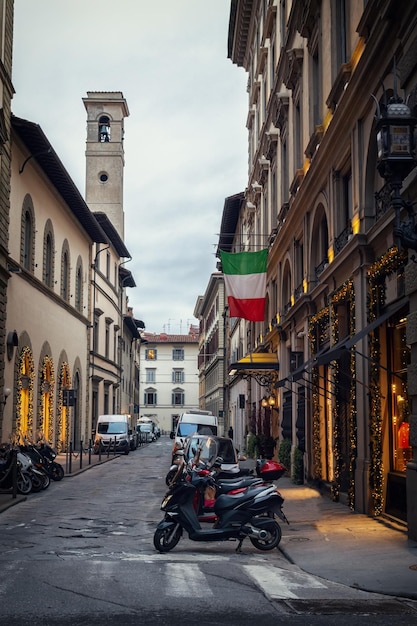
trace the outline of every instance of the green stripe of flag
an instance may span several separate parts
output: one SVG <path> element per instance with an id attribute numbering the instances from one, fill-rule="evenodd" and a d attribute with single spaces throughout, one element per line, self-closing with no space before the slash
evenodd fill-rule
<path id="1" fill-rule="evenodd" d="M 264 249 L 256 252 L 245 252 L 231 253 L 220 251 L 221 260 L 223 273 L 231 275 L 242 275 L 262 273 L 266 273 L 268 249 Z"/>

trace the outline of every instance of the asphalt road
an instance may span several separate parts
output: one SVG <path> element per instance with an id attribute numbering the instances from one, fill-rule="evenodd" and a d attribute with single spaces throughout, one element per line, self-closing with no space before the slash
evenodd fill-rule
<path id="1" fill-rule="evenodd" d="M 159 506 L 166 489 L 164 477 L 169 466 L 171 441 L 163 437 L 156 442 L 58 483 L 51 484 L 50 488 L 3 512 L 0 516 L 0 624 L 26 626 L 105 625 L 123 622 L 124 626 L 140 624 L 207 626 L 224 625 L 233 626 L 285 624 L 351 624 L 353 619 L 359 624 L 416 624 L 417 615 L 410 604 L 375 594 L 366 593 L 307 574 L 289 562 L 278 549 L 265 554 L 256 550 L 249 541 L 244 542 L 242 555 L 235 553 L 237 542 L 196 544 L 184 537 L 172 552 L 162 555 L 155 551 L 152 541 L 155 528 L 162 516 Z"/>

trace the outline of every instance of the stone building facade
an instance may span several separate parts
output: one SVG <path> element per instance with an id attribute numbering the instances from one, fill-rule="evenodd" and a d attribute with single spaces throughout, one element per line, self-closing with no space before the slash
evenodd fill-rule
<path id="1" fill-rule="evenodd" d="M 408 524 L 410 538 L 417 535 L 415 464 L 417 439 L 412 397 L 417 393 L 411 347 L 415 344 L 415 264 L 394 235 L 394 213 L 390 189 L 379 173 L 375 121 L 376 103 L 399 92 L 414 98 L 417 84 L 417 17 L 413 3 L 374 0 L 343 2 L 327 0 L 231 0 L 228 46 L 229 59 L 248 72 L 248 182 L 236 221 L 231 251 L 268 248 L 267 297 L 264 323 L 245 323 L 246 353 L 265 352 L 278 358 L 279 374 L 265 370 L 275 409 L 262 406 L 264 391 L 252 376 L 244 418 L 247 427 L 254 412 L 256 428 L 268 428 L 276 438 L 290 441 L 293 458 L 302 459 L 302 479 L 320 484 L 334 498 L 363 513 L 389 516 Z M 412 203 L 417 199 L 416 169 L 402 183 L 402 198 Z"/>
<path id="2" fill-rule="evenodd" d="M 6 316 L 7 292 L 7 286 L 10 276 L 8 258 L 10 203 L 10 179 L 11 157 L 10 122 L 11 104 L 14 91 L 12 83 L 13 16 L 13 10 L 14 4 L 13 0 L 0 0 L 0 7 L 0 304 L 0 432 L 4 412 L 8 398 L 10 388 L 5 384 L 4 369 L 7 341 L 13 345 L 14 341 L 13 331 L 8 328 Z"/>

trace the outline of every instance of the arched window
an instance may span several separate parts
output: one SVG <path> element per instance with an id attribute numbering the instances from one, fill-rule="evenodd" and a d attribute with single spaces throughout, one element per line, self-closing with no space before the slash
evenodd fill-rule
<path id="1" fill-rule="evenodd" d="M 21 230 L 21 263 L 26 270 L 33 271 L 34 265 L 34 234 L 35 230 L 34 223 L 34 213 L 32 201 L 30 195 L 27 195 L 24 200 L 22 209 Z"/>
<path id="2" fill-rule="evenodd" d="M 282 284 L 282 311 L 284 315 L 288 312 L 292 305 L 291 294 L 292 296 L 291 281 L 291 274 L 290 265 L 287 261 L 284 268 Z"/>
<path id="3" fill-rule="evenodd" d="M 69 302 L 70 290 L 70 260 L 69 247 L 66 239 L 63 244 L 61 256 L 61 296 L 65 301 Z"/>
<path id="4" fill-rule="evenodd" d="M 45 285 L 52 289 L 53 288 L 54 268 L 54 240 L 52 228 L 52 223 L 48 220 L 45 227 L 44 236 L 44 244 L 43 267 L 43 281 Z"/>
<path id="5" fill-rule="evenodd" d="M 74 304 L 77 311 L 82 312 L 83 304 L 83 293 L 82 288 L 83 282 L 82 278 L 83 274 L 82 261 L 80 257 L 77 262 L 76 274 L 75 281 L 75 302 Z"/>
<path id="6" fill-rule="evenodd" d="M 311 250 L 312 268 L 314 268 L 315 275 L 315 279 L 318 280 L 318 278 L 328 264 L 328 251 L 329 243 L 328 226 L 326 214 L 324 208 L 321 204 L 317 210 L 314 222 L 314 225 L 312 233 L 312 245 Z"/>
<path id="7" fill-rule="evenodd" d="M 109 142 L 110 140 L 110 120 L 108 116 L 101 116 L 99 119 L 98 135 L 99 141 L 100 143 Z"/>

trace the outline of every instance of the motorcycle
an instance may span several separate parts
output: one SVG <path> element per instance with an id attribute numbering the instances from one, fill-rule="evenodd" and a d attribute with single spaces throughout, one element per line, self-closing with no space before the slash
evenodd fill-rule
<path id="1" fill-rule="evenodd" d="M 11 447 L 7 446 L 2 446 L 0 449 L 0 490 L 11 490 L 13 487 L 14 468 L 16 471 L 16 484 L 17 490 L 20 494 L 27 495 L 32 491 L 32 481 L 29 473 L 23 470 L 21 462 L 17 459 L 17 450 L 15 455 Z"/>
<path id="2" fill-rule="evenodd" d="M 262 551 L 269 551 L 278 546 L 282 535 L 281 527 L 275 519 L 268 515 L 272 512 L 284 522 L 289 523 L 282 509 L 284 500 L 276 487 L 272 484 L 253 485 L 234 495 L 220 494 L 215 501 L 213 509 L 217 518 L 215 524 L 207 530 L 201 527 L 193 502 L 196 489 L 203 489 L 214 482 L 210 475 L 201 476 L 195 469 L 186 468 L 185 464 L 179 470 L 161 504 L 161 510 L 165 513 L 164 518 L 158 525 L 154 535 L 153 542 L 155 549 L 162 553 L 172 550 L 178 543 L 182 536 L 184 530 L 188 533 L 189 539 L 198 542 L 237 540 L 238 544 L 236 551 L 241 553 L 241 545 L 247 536 L 256 548 Z"/>
<path id="3" fill-rule="evenodd" d="M 18 449 L 18 457 L 22 464 L 23 469 L 31 475 L 33 485 L 32 490 L 36 492 L 43 490 L 49 487 L 51 478 L 42 458 L 33 446 L 27 445 L 20 445 Z"/>
<path id="4" fill-rule="evenodd" d="M 19 448 L 17 452 L 17 459 L 20 464 L 23 471 L 27 473 L 30 477 L 32 482 L 32 492 L 38 492 L 48 487 L 50 483 L 50 479 L 48 475 L 41 469 L 36 467 L 33 462 L 29 455 L 23 452 Z"/>
<path id="5" fill-rule="evenodd" d="M 25 439 L 24 446 L 21 446 L 21 450 L 30 456 L 35 466 L 47 473 L 50 479 L 56 481 L 60 481 L 64 476 L 64 470 L 61 464 L 55 461 L 57 454 L 49 444 L 42 442 L 36 445 Z"/>

